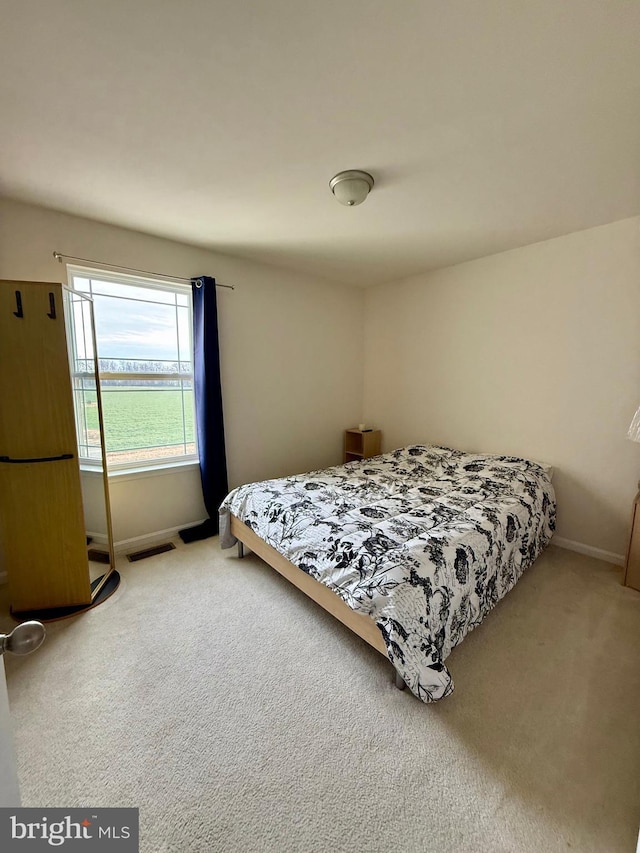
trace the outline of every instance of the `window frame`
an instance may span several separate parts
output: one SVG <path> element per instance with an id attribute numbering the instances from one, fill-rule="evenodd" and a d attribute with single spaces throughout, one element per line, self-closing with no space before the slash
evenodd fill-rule
<path id="1" fill-rule="evenodd" d="M 193 406 L 194 428 L 193 442 L 195 449 L 194 453 L 116 462 L 107 459 L 107 474 L 117 476 L 142 474 L 185 467 L 193 467 L 199 465 L 199 459 L 195 413 L 193 311 L 193 296 L 190 284 L 162 276 L 155 277 L 123 273 L 101 268 L 67 264 L 67 285 L 69 289 L 91 299 L 95 313 L 94 294 L 90 283 L 94 280 L 187 296 L 187 304 L 179 307 L 186 307 L 188 314 L 189 346 L 191 371 L 186 373 L 172 373 L 112 372 L 100 370 L 100 343 L 96 332 L 94 341 L 95 353 L 100 383 L 113 379 L 152 381 L 157 380 L 189 380 L 194 388 Z M 82 456 L 79 448 L 78 455 L 81 471 L 96 472 L 103 470 L 101 460 Z M 90 285 L 89 291 L 74 288 L 75 277 L 89 279 Z M 85 373 L 72 370 L 72 379 L 85 377 Z M 178 349 L 178 364 L 185 363 Z M 128 297 L 108 297 L 124 300 Z M 101 388 L 102 396 L 106 392 Z M 148 449 L 154 449 L 151 444 Z"/>

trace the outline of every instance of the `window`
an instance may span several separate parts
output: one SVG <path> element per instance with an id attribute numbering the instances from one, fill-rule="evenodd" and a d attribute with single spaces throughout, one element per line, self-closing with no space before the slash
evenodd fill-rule
<path id="1" fill-rule="evenodd" d="M 107 463 L 110 470 L 197 460 L 195 429 L 193 381 L 192 302 L 190 286 L 170 281 L 159 281 L 68 266 L 70 288 L 93 299 L 96 353 L 93 349 L 87 300 L 76 297 L 72 310 L 71 357 L 81 463 L 97 466 L 101 464 L 94 359 L 98 361 Z"/>

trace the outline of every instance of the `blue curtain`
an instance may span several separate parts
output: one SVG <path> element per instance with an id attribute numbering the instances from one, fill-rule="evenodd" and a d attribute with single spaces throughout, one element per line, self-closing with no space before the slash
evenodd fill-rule
<path id="1" fill-rule="evenodd" d="M 210 518 L 201 525 L 180 531 L 180 536 L 185 543 L 209 537 L 218 533 L 218 508 L 228 492 L 218 336 L 216 286 L 215 278 L 202 276 L 192 280 L 194 336 L 194 385 L 196 420 L 196 429 L 204 503 Z"/>

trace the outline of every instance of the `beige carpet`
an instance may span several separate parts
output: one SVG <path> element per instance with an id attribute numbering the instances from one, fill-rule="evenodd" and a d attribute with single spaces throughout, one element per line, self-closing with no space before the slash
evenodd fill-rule
<path id="1" fill-rule="evenodd" d="M 304 852 L 435 851 L 442 853 L 592 851 L 615 853 L 634 850 L 640 816 L 640 593 L 622 587 L 616 567 L 551 547 L 486 621 L 448 659 L 457 686 L 454 695 L 431 707 L 393 688 L 390 664 L 253 556 L 238 562 L 234 551 L 220 552 L 214 539 L 133 564 L 122 563 L 123 584 L 108 602 L 84 616 L 50 625 L 46 645 L 32 657 L 6 659 L 24 806 L 139 806 L 142 851 Z"/>

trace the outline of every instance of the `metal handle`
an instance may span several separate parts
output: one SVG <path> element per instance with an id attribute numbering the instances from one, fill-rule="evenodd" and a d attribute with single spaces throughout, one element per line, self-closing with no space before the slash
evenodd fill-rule
<path id="1" fill-rule="evenodd" d="M 27 621 L 17 625 L 9 635 L 0 634 L 0 656 L 6 652 L 18 655 L 24 655 L 29 654 L 41 646 L 46 636 L 46 632 L 43 624 L 37 621 Z"/>
<path id="2" fill-rule="evenodd" d="M 46 315 L 51 319 L 56 319 L 56 312 L 55 297 L 53 292 L 49 292 L 49 300 L 50 310 Z"/>
<path id="3" fill-rule="evenodd" d="M 0 462 L 4 463 L 19 464 L 49 462 L 59 461 L 73 459 L 75 454 L 70 453 L 66 453 L 58 456 L 31 458 L 22 458 L 18 459 L 7 456 L 0 456 Z"/>
<path id="4" fill-rule="evenodd" d="M 21 292 L 18 290 L 15 291 L 16 305 L 17 310 L 13 312 L 16 317 L 20 318 L 24 318 L 22 303 L 22 299 Z"/>

